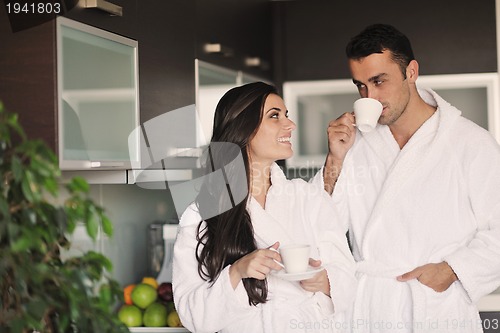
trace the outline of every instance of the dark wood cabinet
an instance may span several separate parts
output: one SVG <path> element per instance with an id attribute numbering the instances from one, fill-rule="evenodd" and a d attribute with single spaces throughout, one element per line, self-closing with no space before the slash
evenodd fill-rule
<path id="1" fill-rule="evenodd" d="M 480 1 L 473 6 L 467 0 L 422 0 L 416 4 L 403 1 L 382 0 L 378 1 L 361 0 L 353 2 L 341 1 L 308 0 L 300 1 L 275 2 L 275 12 L 274 19 L 277 23 L 274 43 L 280 51 L 276 53 L 275 64 L 275 79 L 279 82 L 290 81 L 350 78 L 345 53 L 345 47 L 350 38 L 360 32 L 365 26 L 375 23 L 390 23 L 406 34 L 411 40 L 415 55 L 420 65 L 420 72 L 425 75 L 444 74 L 497 72 L 495 0 Z"/>
<path id="2" fill-rule="evenodd" d="M 77 5 L 67 12 L 64 16 L 71 19 L 102 29 L 130 38 L 138 40 L 138 36 L 137 32 L 139 24 L 138 21 L 138 15 L 139 1 L 143 7 L 143 3 L 147 3 L 149 1 L 127 0 L 111 0 L 109 1 L 122 7 L 123 15 L 121 16 L 112 15 L 99 9 L 91 8 L 87 8 Z"/>
<path id="3" fill-rule="evenodd" d="M 21 122 L 28 134 L 32 137 L 42 138 L 51 148 L 55 149 L 57 141 L 56 124 L 56 101 L 55 38 L 55 25 L 53 21 L 47 22 L 29 29 L 16 32 L 12 32 L 5 8 L 2 4 L 0 8 L 0 39 L 2 46 L 0 50 L 0 98 L 8 111 L 19 113 Z"/>
<path id="4" fill-rule="evenodd" d="M 174 0 L 164 1 L 140 0 L 137 13 L 140 24 L 138 28 L 139 54 L 139 87 L 141 123 L 146 121 L 166 112 L 195 103 L 195 19 L 194 15 L 195 7 L 195 0 Z"/>
<path id="5" fill-rule="evenodd" d="M 265 0 L 196 0 L 196 58 L 220 66 L 235 70 L 242 71 L 249 74 L 271 80 L 272 76 L 273 56 L 273 23 L 272 2 Z M 203 47 L 208 43 L 218 43 L 231 50 L 231 54 L 219 54 L 207 53 Z M 266 63 L 262 66 L 246 66 L 245 58 L 255 58 L 256 56 Z"/>

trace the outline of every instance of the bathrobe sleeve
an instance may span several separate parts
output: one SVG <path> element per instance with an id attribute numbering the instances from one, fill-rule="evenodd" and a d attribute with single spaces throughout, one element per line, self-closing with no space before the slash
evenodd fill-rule
<path id="1" fill-rule="evenodd" d="M 341 222 L 336 215 L 335 209 L 327 192 L 321 188 L 315 187 L 318 191 L 312 195 L 307 201 L 309 208 L 311 219 L 311 224 L 315 231 L 320 258 L 327 271 L 330 284 L 330 293 L 334 308 L 335 313 L 347 311 L 351 308 L 354 301 L 357 287 L 357 280 L 355 276 L 355 262 L 349 248 L 346 235 L 347 229 L 347 224 Z"/>
<path id="2" fill-rule="evenodd" d="M 200 215 L 190 206 L 183 215 L 180 222 L 180 229 L 174 247 L 173 272 L 173 288 L 175 305 L 183 325 L 192 332 L 215 332 L 237 321 L 247 314 L 250 307 L 247 295 L 241 281 L 235 291 L 232 287 L 229 276 L 229 266 L 225 267 L 216 281 L 212 284 L 204 280 L 199 276 L 197 268 L 198 263 L 195 256 L 197 242 L 196 237 L 197 227 L 201 219 Z"/>
<path id="3" fill-rule="evenodd" d="M 347 189 L 345 179 L 346 181 L 345 172 L 342 172 L 339 176 L 335 185 L 332 195 L 328 195 L 328 194 L 324 189 L 324 182 L 323 175 L 324 167 L 321 167 L 314 177 L 311 178 L 309 182 L 318 188 L 323 189 L 333 208 L 334 209 L 329 211 L 332 213 L 336 222 L 341 224 L 343 228 L 347 231 L 349 226 L 349 217 L 347 205 L 347 196 L 341 194 L 345 193 L 346 189 Z"/>
<path id="4" fill-rule="evenodd" d="M 472 302 L 476 302 L 483 296 L 490 293 L 499 286 L 500 275 L 500 148 L 491 135 L 479 135 L 475 134 L 467 137 L 467 143 L 460 159 L 463 170 L 463 177 L 469 192 L 470 208 L 473 212 L 477 226 L 477 231 L 470 242 L 444 258 L 452 268 L 457 275 Z"/>
<path id="5" fill-rule="evenodd" d="M 351 307 L 354 301 L 357 287 L 357 280 L 355 276 L 355 262 L 349 248 L 346 235 L 347 229 L 340 221 L 336 221 L 334 212 L 325 192 L 325 197 L 321 202 L 320 208 L 318 211 L 319 215 L 316 221 L 317 224 L 316 229 L 318 232 L 318 247 L 322 260 L 326 263 L 325 267 L 327 271 L 330 284 L 330 293 L 334 308 L 336 313 L 341 312 L 348 311 Z"/>

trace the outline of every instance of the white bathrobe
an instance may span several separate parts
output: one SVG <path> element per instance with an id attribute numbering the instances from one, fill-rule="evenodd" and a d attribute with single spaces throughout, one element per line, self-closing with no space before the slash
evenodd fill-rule
<path id="1" fill-rule="evenodd" d="M 174 248 L 173 277 L 174 298 L 181 321 L 191 332 L 233 332 L 237 333 L 262 332 L 274 333 L 297 332 L 344 332 L 348 326 L 345 313 L 351 310 L 357 282 L 354 274 L 355 264 L 345 236 L 347 229 L 342 229 L 340 224 L 332 223 L 333 210 L 326 192 L 316 186 L 300 180 L 288 181 L 279 167 L 274 163 L 271 172 L 272 185 L 267 194 L 264 210 L 255 199 L 248 199 L 247 208 L 251 217 L 258 248 L 266 248 L 279 241 L 281 246 L 293 243 L 307 243 L 311 245 L 311 258 L 322 259 L 322 265 L 327 269 L 331 290 L 331 298 L 320 292 L 314 293 L 303 290 L 297 282 L 285 281 L 271 274 L 267 276 L 268 286 L 268 303 L 250 306 L 246 292 L 241 281 L 234 291 L 229 280 L 229 266 L 225 267 L 216 281 L 211 285 L 199 277 L 197 269 L 198 264 L 195 257 L 196 231 L 201 218 L 194 203 L 185 211 L 180 221 L 180 228 Z"/>
<path id="2" fill-rule="evenodd" d="M 335 219 L 347 225 L 356 263 L 359 282 L 352 320 L 354 332 L 482 332 L 476 305 L 478 299 L 496 289 L 500 283 L 500 147 L 488 132 L 461 116 L 459 111 L 430 90 L 421 90 L 420 94 L 428 104 L 438 106 L 435 114 L 423 124 L 401 150 L 387 126 L 377 125 L 376 130 L 365 134 L 358 132 L 355 143 L 348 153 L 332 197 L 336 212 Z M 418 281 L 398 282 L 395 277 L 427 263 L 437 263 L 447 261 L 459 278 L 444 292 L 438 293 Z M 322 187 L 322 171 L 312 181 Z"/>

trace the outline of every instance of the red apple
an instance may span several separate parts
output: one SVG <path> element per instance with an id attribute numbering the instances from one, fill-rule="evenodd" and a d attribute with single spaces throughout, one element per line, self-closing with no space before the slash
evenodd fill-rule
<path id="1" fill-rule="evenodd" d="M 157 291 L 159 298 L 163 300 L 164 301 L 169 302 L 173 301 L 173 294 L 172 283 L 168 282 L 163 282 L 165 283 L 162 283 L 158 286 Z"/>

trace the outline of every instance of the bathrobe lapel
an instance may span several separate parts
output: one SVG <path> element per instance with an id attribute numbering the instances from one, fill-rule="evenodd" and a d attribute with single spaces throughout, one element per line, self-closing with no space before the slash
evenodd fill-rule
<path id="1" fill-rule="evenodd" d="M 256 241 L 259 247 L 268 247 L 272 245 L 278 240 L 282 244 L 292 242 L 292 238 L 287 230 L 280 222 L 263 209 L 255 199 L 250 198 L 247 207 L 250 212 Z"/>
<path id="2" fill-rule="evenodd" d="M 264 209 L 254 198 L 250 197 L 247 206 L 251 216 L 255 237 L 260 248 L 272 246 L 276 241 L 280 241 L 280 245 L 293 242 L 293 232 L 290 227 L 290 223 L 285 223 L 291 218 L 288 206 L 293 198 L 287 198 L 287 191 L 283 189 L 287 181 L 285 176 L 277 164 L 271 165 L 271 181 L 272 185 L 269 190 L 266 199 L 266 208 Z M 277 193 L 280 195 L 273 195 Z"/>
<path id="3" fill-rule="evenodd" d="M 398 153 L 394 153 L 395 145 L 398 150 L 399 148 L 388 127 L 386 127 L 376 135 L 370 138 L 370 146 L 381 159 L 381 163 L 385 163 L 388 168 L 387 176 L 380 192 L 375 202 L 364 236 L 363 242 L 363 252 L 368 253 L 367 249 L 369 245 L 370 230 L 373 230 L 376 224 L 384 220 L 383 216 L 391 209 L 397 209 L 397 205 L 392 207 L 397 201 L 398 196 L 403 195 L 401 192 L 407 182 L 414 177 L 418 177 L 418 172 L 426 161 L 432 149 L 437 127 L 436 122 L 428 121 L 422 125 L 402 149 Z M 380 237 L 380 233 L 376 233 L 375 237 Z M 439 114 L 434 115 L 438 118 Z"/>

